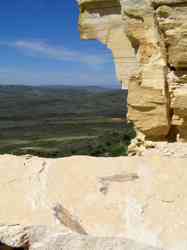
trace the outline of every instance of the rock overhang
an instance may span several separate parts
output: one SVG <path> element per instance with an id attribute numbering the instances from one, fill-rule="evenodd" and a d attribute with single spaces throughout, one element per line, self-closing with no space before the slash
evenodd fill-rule
<path id="1" fill-rule="evenodd" d="M 187 44 L 186 40 L 187 28 L 187 0 L 123 0 L 119 1 L 115 0 L 110 1 L 98 0 L 83 0 L 78 3 L 80 3 L 80 31 L 82 39 L 96 39 L 105 44 L 112 52 L 116 68 L 117 77 L 122 84 L 122 86 L 127 85 L 129 90 L 129 110 L 128 114 L 129 120 L 134 121 L 137 128 L 149 138 L 154 139 L 162 139 L 166 140 L 173 129 L 186 141 L 186 115 L 181 113 L 186 110 L 186 101 L 184 101 L 186 95 L 187 73 Z M 181 104 L 181 111 L 179 107 Z"/>

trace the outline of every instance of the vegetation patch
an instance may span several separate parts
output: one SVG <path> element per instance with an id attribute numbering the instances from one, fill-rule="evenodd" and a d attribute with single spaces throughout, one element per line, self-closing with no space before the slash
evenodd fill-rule
<path id="1" fill-rule="evenodd" d="M 133 126 L 125 122 L 126 107 L 125 105 L 127 92 L 118 89 L 114 90 L 95 87 L 66 87 L 62 86 L 36 87 L 14 86 L 0 86 L 0 117 L 1 121 L 0 126 L 0 154 L 7 153 L 19 155 L 28 154 L 36 155 L 46 157 L 61 157 L 73 155 L 112 156 L 127 155 L 127 147 L 134 134 Z"/>

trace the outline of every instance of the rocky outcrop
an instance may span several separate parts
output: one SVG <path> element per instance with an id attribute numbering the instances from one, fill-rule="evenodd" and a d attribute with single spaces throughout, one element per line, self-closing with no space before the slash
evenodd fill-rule
<path id="1" fill-rule="evenodd" d="M 131 250 L 150 250 L 154 249 L 171 250 L 187 250 L 187 233 L 186 229 L 187 221 L 187 192 L 185 188 L 187 180 L 187 158 L 172 158 L 153 156 L 149 158 L 141 157 L 100 158 L 84 157 L 73 157 L 61 159 L 47 159 L 25 156 L 19 157 L 6 155 L 0 157 L 0 243 L 13 248 L 20 247 L 26 249 L 70 249 L 85 250 L 89 249 L 100 250 L 108 249 Z"/>
<path id="2" fill-rule="evenodd" d="M 110 250 L 163 250 L 158 248 L 149 246 L 136 242 L 132 240 L 121 238 L 107 238 L 101 237 L 85 236 L 66 231 L 52 227 L 41 226 L 29 227 L 24 227 L 20 225 L 9 225 L 7 226 L 0 227 L 0 232 L 3 236 L 4 233 L 3 243 L 1 243 L 0 248 L 2 250 L 49 250 Z M 27 236 L 27 241 L 23 240 L 22 235 Z M 16 235 L 16 240 L 14 239 Z"/>
<path id="3" fill-rule="evenodd" d="M 178 134 L 182 139 L 187 140 L 187 37 L 187 0 L 91 0 L 80 0 L 80 33 L 82 39 L 97 39 L 107 46 L 112 51 L 116 67 L 117 76 L 123 86 L 128 86 L 129 93 L 128 100 L 128 105 L 129 109 L 128 114 L 129 120 L 133 121 L 138 129 L 148 137 L 154 140 L 161 139 L 165 139 L 169 137 L 174 137 Z"/>

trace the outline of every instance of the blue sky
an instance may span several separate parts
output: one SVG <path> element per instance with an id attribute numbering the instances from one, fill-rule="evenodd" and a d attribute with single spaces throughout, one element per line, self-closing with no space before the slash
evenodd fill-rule
<path id="1" fill-rule="evenodd" d="M 118 84 L 115 77 L 114 66 L 112 62 L 110 51 L 98 42 L 92 41 L 80 41 L 78 29 L 78 8 L 75 0 L 7 0 L 1 2 L 0 15 L 0 84 L 31 84 L 35 85 L 52 84 L 85 85 L 93 85 L 106 86 Z"/>

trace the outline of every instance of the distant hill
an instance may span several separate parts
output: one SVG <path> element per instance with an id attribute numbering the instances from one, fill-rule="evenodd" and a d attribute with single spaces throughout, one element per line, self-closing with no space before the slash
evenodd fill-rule
<path id="1" fill-rule="evenodd" d="M 17 89 L 21 90 L 42 89 L 53 89 L 68 90 L 66 89 L 73 90 L 80 90 L 87 91 L 100 92 L 105 91 L 120 90 L 120 86 L 111 86 L 101 87 L 103 86 L 90 85 L 86 86 L 82 85 L 75 86 L 71 85 L 42 85 L 38 86 L 32 85 L 6 85 L 0 84 L 0 90 L 7 90 L 9 91 Z"/>
<path id="2" fill-rule="evenodd" d="M 94 150 L 93 145 L 99 145 L 99 151 L 105 150 L 100 145 L 100 141 L 105 141 L 114 136 L 112 131 L 108 136 L 101 137 L 105 132 L 114 130 L 123 132 L 125 121 L 127 92 L 119 89 L 110 89 L 93 86 L 39 86 L 41 87 L 30 86 L 0 85 L 0 153 L 29 153 L 46 156 L 52 156 L 54 151 L 54 155 L 62 156 L 77 153 L 83 154 Z M 120 136 L 115 135 L 114 138 L 120 141 Z M 99 141 L 95 142 L 95 138 L 99 137 Z M 110 143 L 106 142 L 108 148 Z M 114 140 L 112 138 L 108 141 Z"/>
<path id="3" fill-rule="evenodd" d="M 64 115 L 69 117 L 78 115 L 103 116 L 117 117 L 125 115 L 126 109 L 125 105 L 127 92 L 125 91 L 117 89 L 108 89 L 100 87 L 92 86 L 83 86 L 79 87 L 69 86 L 42 86 L 38 87 L 32 86 L 0 85 L 0 119 L 4 118 L 12 120 L 20 120 L 29 119 L 34 116 L 34 118 L 41 118 L 41 116 L 46 116 L 55 115 L 56 117 L 60 116 L 63 117 Z"/>

